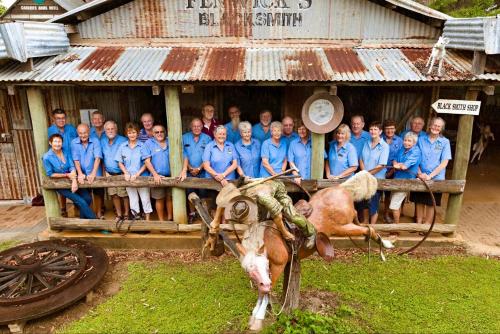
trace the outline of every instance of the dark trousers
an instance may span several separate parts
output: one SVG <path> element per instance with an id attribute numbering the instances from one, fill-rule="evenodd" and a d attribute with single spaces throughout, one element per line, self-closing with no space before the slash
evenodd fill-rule
<path id="1" fill-rule="evenodd" d="M 91 194 L 85 189 L 78 189 L 74 194 L 71 190 L 67 189 L 56 190 L 58 193 L 67 198 L 71 199 L 74 204 L 79 208 L 80 214 L 80 218 L 89 219 L 95 219 L 97 218 L 95 214 L 90 207 L 92 200 Z"/>

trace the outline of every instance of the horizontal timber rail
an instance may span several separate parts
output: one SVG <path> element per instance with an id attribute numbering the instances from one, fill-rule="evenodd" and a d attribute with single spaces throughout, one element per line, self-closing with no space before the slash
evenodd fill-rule
<path id="1" fill-rule="evenodd" d="M 111 176 L 107 177 L 97 177 L 91 185 L 86 180 L 84 184 L 80 184 L 79 187 L 84 188 L 132 187 L 170 187 L 204 189 L 220 190 L 220 183 L 212 179 L 198 178 L 188 178 L 184 181 L 180 181 L 174 177 L 163 177 L 160 184 L 155 184 L 152 177 L 139 177 L 133 181 L 125 181 L 124 176 Z M 395 179 L 378 179 L 378 190 L 393 191 L 404 191 L 427 192 L 427 190 L 420 180 L 413 179 L 409 180 Z M 465 184 L 465 180 L 446 180 L 444 181 L 429 181 L 429 185 L 432 191 L 438 193 L 460 194 L 464 192 Z M 321 180 L 302 180 L 302 186 L 310 192 L 314 192 L 345 181 L 335 180 L 319 179 Z M 42 186 L 46 189 L 67 189 L 71 188 L 71 181 L 67 179 L 58 179 L 44 178 Z M 285 183 L 289 192 L 300 192 L 301 190 L 289 179 L 282 179 Z"/>
<path id="2" fill-rule="evenodd" d="M 106 230 L 114 232 L 119 232 L 116 227 L 114 220 L 99 220 L 72 218 L 49 218 L 49 222 L 51 230 L 98 231 Z M 179 224 L 167 221 L 134 221 L 129 228 L 131 232 L 147 231 L 167 233 L 188 233 L 201 231 L 201 224 Z M 429 225 L 424 224 L 404 223 L 399 224 L 379 224 L 371 225 L 376 231 L 381 232 L 405 231 L 408 232 L 425 232 L 429 229 Z M 436 233 L 452 233 L 456 230 L 456 225 L 446 224 L 435 224 L 433 230 Z M 228 231 L 233 231 L 242 232 L 247 229 L 247 225 L 241 224 L 225 224 L 221 224 L 221 229 Z M 120 230 L 127 230 L 129 221 L 125 221 Z"/>

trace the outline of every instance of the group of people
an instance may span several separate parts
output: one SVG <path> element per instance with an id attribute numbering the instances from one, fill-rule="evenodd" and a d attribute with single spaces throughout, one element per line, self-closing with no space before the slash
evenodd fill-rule
<path id="1" fill-rule="evenodd" d="M 103 189 L 93 189 L 95 211 L 90 210 L 91 196 L 85 189 L 78 189 L 78 185 L 86 181 L 92 183 L 96 176 L 111 175 L 122 175 L 131 182 L 138 176 L 152 176 L 156 183 L 161 183 L 161 176 L 171 176 L 169 161 L 169 147 L 165 127 L 155 124 L 152 114 L 146 113 L 141 116 L 142 130 L 135 123 L 128 123 L 125 128 L 126 138 L 117 134 L 117 124 L 113 121 L 104 122 L 104 116 L 99 112 L 94 112 L 91 119 L 92 127 L 82 123 L 76 128 L 66 123 L 64 110 L 56 109 L 53 113 L 54 124 L 49 129 L 50 150 L 44 155 L 43 160 L 47 176 L 59 178 L 64 177 L 72 180 L 72 190 L 59 190 L 62 209 L 67 196 L 79 207 L 81 218 L 102 218 Z M 267 110 L 260 111 L 259 122 L 254 125 L 240 120 L 241 112 L 238 106 L 233 105 L 228 108 L 229 123 L 221 124 L 214 118 L 215 110 L 214 105 L 206 104 L 201 109 L 202 118 L 191 119 L 190 130 L 182 136 L 183 154 L 183 169 L 178 177 L 181 182 L 187 177 L 212 178 L 223 186 L 240 176 L 252 178 L 267 177 L 284 171 L 288 168 L 295 168 L 296 182 L 311 178 L 311 161 L 312 149 L 310 133 L 303 123 L 287 116 L 280 121 L 273 121 L 271 112 Z M 420 117 L 413 117 L 410 129 L 396 136 L 396 122 L 387 119 L 384 123 L 372 122 L 366 132 L 363 115 L 351 116 L 350 127 L 343 123 L 335 130 L 333 139 L 324 153 L 326 179 L 350 178 L 357 170 L 367 170 L 377 178 L 444 180 L 447 163 L 451 158 L 450 141 L 441 135 L 446 123 L 439 116 L 431 120 L 428 133 L 424 131 L 424 120 Z M 108 188 L 108 193 L 113 199 L 117 219 L 128 218 L 130 208 L 134 214 L 139 214 L 142 209 L 147 220 L 152 212 L 151 198 L 155 199 L 155 208 L 160 220 L 172 220 L 171 194 L 167 188 L 127 187 L 123 188 Z M 364 223 L 375 223 L 378 218 L 379 201 L 384 194 L 384 220 L 398 223 L 402 204 L 407 194 L 403 192 L 378 192 L 371 200 L 357 203 L 356 207 Z M 431 223 L 434 213 L 431 198 L 425 193 L 411 193 L 410 200 L 416 203 L 416 223 Z M 436 200 L 440 205 L 440 194 L 435 194 Z"/>

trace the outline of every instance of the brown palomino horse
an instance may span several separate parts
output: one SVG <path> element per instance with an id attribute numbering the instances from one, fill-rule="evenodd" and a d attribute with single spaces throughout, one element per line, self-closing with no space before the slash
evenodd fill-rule
<path id="1" fill-rule="evenodd" d="M 361 171 L 342 184 L 323 189 L 315 193 L 308 202 L 301 200 L 295 205 L 299 212 L 308 214 L 308 220 L 315 226 L 317 233 L 324 233 L 327 237 L 336 236 L 364 236 L 373 240 L 385 248 L 393 248 L 392 242 L 384 240 L 371 228 L 359 225 L 356 211 L 354 207 L 354 202 L 372 197 L 376 191 L 378 181 L 368 172 Z M 254 226 L 249 229 L 249 235 L 238 247 L 241 254 L 240 260 L 241 264 L 257 287 L 260 295 L 249 322 L 250 329 L 257 331 L 261 329 L 269 299 L 269 292 L 279 279 L 291 257 L 289 248 L 279 232 L 274 228 L 261 225 L 260 229 Z M 308 250 L 303 247 L 297 252 L 300 259 L 308 257 L 314 253 L 315 249 Z"/>

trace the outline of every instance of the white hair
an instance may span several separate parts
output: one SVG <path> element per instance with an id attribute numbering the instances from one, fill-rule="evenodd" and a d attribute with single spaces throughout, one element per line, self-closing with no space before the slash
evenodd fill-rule
<path id="1" fill-rule="evenodd" d="M 224 125 L 220 125 L 216 127 L 214 131 L 214 134 L 216 134 L 222 130 L 226 130 L 225 126 Z"/>
<path id="2" fill-rule="evenodd" d="M 282 123 L 278 121 L 273 121 L 270 125 L 270 129 L 276 128 L 280 128 L 278 129 L 282 130 Z"/>
<path id="3" fill-rule="evenodd" d="M 238 126 L 240 132 L 241 131 L 249 131 L 253 128 L 252 127 L 251 123 L 247 121 L 242 121 L 244 122 L 240 122 Z"/>
<path id="4" fill-rule="evenodd" d="M 410 131 L 405 134 L 404 139 L 408 139 L 406 138 L 413 139 L 411 140 L 415 143 L 413 144 L 417 144 L 418 140 L 418 135 L 411 131 Z"/>

